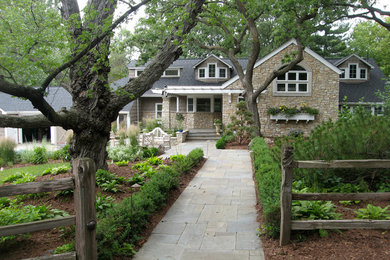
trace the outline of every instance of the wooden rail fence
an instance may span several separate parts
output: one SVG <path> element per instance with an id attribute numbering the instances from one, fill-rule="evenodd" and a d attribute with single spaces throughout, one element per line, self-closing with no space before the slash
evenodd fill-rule
<path id="1" fill-rule="evenodd" d="M 0 188 L 0 197 L 44 192 L 59 191 L 63 190 L 74 189 L 74 200 L 75 216 L 64 217 L 13 225 L 3 226 L 0 227 L 0 236 L 8 236 L 56 228 L 76 224 L 76 235 L 75 240 L 76 252 L 34 259 L 80 259 L 84 260 L 97 259 L 96 228 L 96 211 L 95 207 L 96 193 L 96 183 L 95 178 L 96 168 L 93 160 L 86 158 L 73 160 L 73 178 L 69 178 L 5 186 Z"/>
<path id="2" fill-rule="evenodd" d="M 390 160 L 379 160 L 375 159 L 363 160 L 336 160 L 328 162 L 324 161 L 294 161 L 293 156 L 293 148 L 290 146 L 283 146 L 282 151 L 282 172 L 281 195 L 280 199 L 281 205 L 280 243 L 281 246 L 288 244 L 290 241 L 291 230 L 337 229 L 390 229 L 390 220 L 296 220 L 292 220 L 292 200 L 390 200 L 390 192 L 376 193 L 292 193 L 293 173 L 294 168 L 390 168 Z"/>

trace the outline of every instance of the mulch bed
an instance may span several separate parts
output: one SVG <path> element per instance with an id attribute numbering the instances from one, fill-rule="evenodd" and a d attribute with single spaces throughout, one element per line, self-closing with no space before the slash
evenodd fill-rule
<path id="1" fill-rule="evenodd" d="M 229 142 L 231 143 L 226 143 L 225 149 L 231 149 L 244 150 L 248 150 L 249 141 L 248 143 L 240 144 L 236 142 Z"/>
<path id="2" fill-rule="evenodd" d="M 23 238 L 19 238 L 11 245 L 7 249 L 0 250 L 0 259 L 5 259 L 9 260 L 43 256 L 51 254 L 55 248 L 64 244 L 69 243 L 74 239 L 74 235 L 69 235 L 70 226 L 63 230 L 59 229 L 53 229 L 46 231 L 35 232 L 27 239 Z M 135 248 L 137 250 L 145 243 L 153 230 L 189 183 L 202 167 L 206 160 L 205 158 L 187 174 L 180 176 L 180 185 L 179 189 L 174 190 L 170 193 L 166 203 L 162 208 L 152 216 L 144 233 L 139 236 L 143 238 Z M 43 197 L 35 199 L 28 199 L 24 201 L 24 205 L 51 205 L 51 208 L 64 210 L 70 214 L 74 214 L 73 201 L 73 196 L 56 196 L 56 192 L 52 192 Z M 131 165 L 120 167 L 114 164 L 110 164 L 108 170 L 119 176 L 130 178 L 135 170 L 131 170 Z M 111 196 L 115 198 L 115 202 L 119 202 L 130 195 L 131 191 L 129 187 L 123 187 L 123 191 L 115 194 L 105 192 L 98 188 L 97 193 Z M 50 175 L 37 177 L 36 181 L 40 181 L 44 180 L 71 177 L 71 173 L 64 173 L 66 174 Z M 119 259 L 131 259 L 130 257 L 124 258 L 116 258 Z M 167 160 L 165 163 L 169 163 Z"/>

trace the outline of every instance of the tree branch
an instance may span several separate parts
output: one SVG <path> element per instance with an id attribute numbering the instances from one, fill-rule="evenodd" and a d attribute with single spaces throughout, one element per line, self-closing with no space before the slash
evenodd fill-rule
<path id="1" fill-rule="evenodd" d="M 283 75 L 293 68 L 296 65 L 303 60 L 303 54 L 304 48 L 302 44 L 298 38 L 297 40 L 298 53 L 297 55 L 287 66 L 277 69 L 279 70 L 274 70 L 266 79 L 262 85 L 260 85 L 259 89 L 258 87 L 254 93 L 254 98 L 256 99 L 261 93 L 263 91 L 272 83 L 272 81 L 278 77 Z"/>
<path id="2" fill-rule="evenodd" d="M 84 56 L 101 41 L 107 36 L 122 22 L 126 19 L 128 15 L 129 15 L 140 8 L 143 5 L 151 1 L 152 0 L 143 0 L 142 2 L 132 7 L 114 22 L 112 24 L 109 28 L 109 29 L 99 35 L 94 39 L 81 51 L 74 57 L 69 61 L 65 63 L 53 71 L 45 80 L 42 84 L 40 89 L 43 91 L 48 87 L 50 83 L 59 73 L 68 68 L 77 62 Z M 75 28 L 74 30 L 81 30 L 76 28 Z M 76 3 L 77 5 L 77 0 Z M 78 5 L 77 8 L 78 10 Z"/>
<path id="3" fill-rule="evenodd" d="M 189 33 L 196 24 L 196 18 L 199 13 L 202 12 L 202 7 L 205 1 L 206 0 L 189 0 L 185 7 L 189 17 L 182 21 L 180 27 L 176 27 L 165 41 L 162 47 L 153 60 L 147 66 L 142 74 L 138 77 L 128 82 L 122 89 L 123 90 L 134 95 L 133 97 L 114 94 L 112 101 L 109 105 L 115 107 L 116 109 L 124 106 L 134 99 L 139 97 L 152 87 L 152 84 L 160 78 L 162 74 L 170 65 L 174 61 L 179 58 L 182 53 L 182 49 L 180 46 L 184 40 L 184 36 Z"/>
<path id="4" fill-rule="evenodd" d="M 61 126 L 65 128 L 65 129 L 69 129 L 66 125 L 62 125 L 54 123 L 50 121 L 43 115 L 24 116 L 2 115 L 0 113 L 0 127 L 24 128 L 43 128 L 53 126 Z M 58 114 L 62 117 L 69 117 L 66 112 L 61 112 Z"/>

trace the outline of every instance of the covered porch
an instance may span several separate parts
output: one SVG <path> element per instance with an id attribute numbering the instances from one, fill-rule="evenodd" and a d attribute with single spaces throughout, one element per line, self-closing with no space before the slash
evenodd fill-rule
<path id="1" fill-rule="evenodd" d="M 232 90 L 227 91 L 218 86 L 166 86 L 162 91 L 163 98 L 162 111 L 162 122 L 165 128 L 179 128 L 181 123 L 176 120 L 176 115 L 179 113 L 183 115 L 184 119 L 182 126 L 184 130 L 195 129 L 214 129 L 214 120 L 217 119 L 223 121 L 224 103 L 228 103 L 230 100 L 226 100 L 228 92 L 229 92 L 231 96 Z M 233 92 L 241 93 L 241 90 L 233 90 Z"/>

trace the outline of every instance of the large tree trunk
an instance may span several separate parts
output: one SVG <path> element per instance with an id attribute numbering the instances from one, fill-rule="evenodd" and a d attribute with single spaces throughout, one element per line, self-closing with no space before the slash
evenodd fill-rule
<path id="1" fill-rule="evenodd" d="M 256 136 L 261 136 L 261 125 L 260 120 L 259 113 L 257 105 L 256 99 L 252 93 L 249 93 L 248 95 L 247 102 L 249 111 L 253 114 L 253 117 L 254 123 L 256 127 L 255 132 Z"/>
<path id="2" fill-rule="evenodd" d="M 82 158 L 86 157 L 92 159 L 95 163 L 97 169 L 107 169 L 107 165 L 106 161 L 107 157 L 106 146 L 109 139 L 109 132 L 104 132 L 98 131 L 88 128 L 80 131 L 74 132 L 74 135 L 71 141 L 70 150 L 72 161 L 77 158 Z"/>

